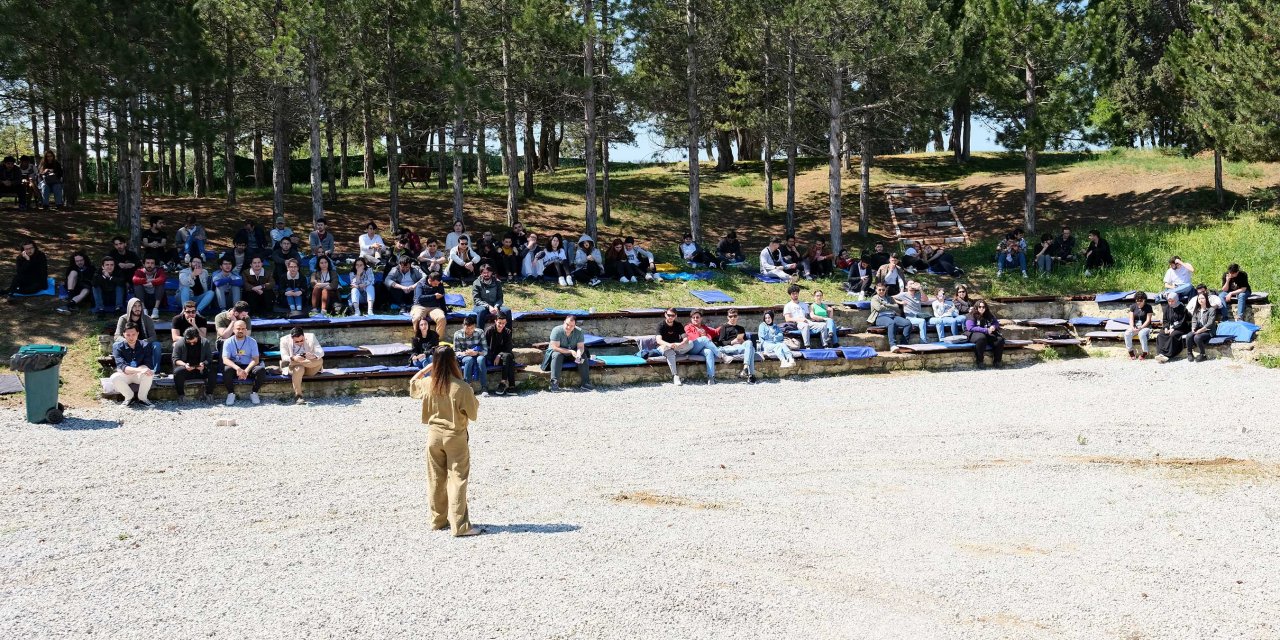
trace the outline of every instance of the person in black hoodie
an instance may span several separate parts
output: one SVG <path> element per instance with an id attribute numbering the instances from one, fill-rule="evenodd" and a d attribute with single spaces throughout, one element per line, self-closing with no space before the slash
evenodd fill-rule
<path id="1" fill-rule="evenodd" d="M 1089 232 L 1089 238 L 1090 242 L 1085 252 L 1085 276 L 1091 276 L 1094 269 L 1107 268 L 1114 266 L 1114 260 L 1108 242 L 1102 238 L 1099 230 L 1095 229 Z"/>
<path id="2" fill-rule="evenodd" d="M 48 285 L 48 265 L 46 256 L 36 246 L 33 240 L 26 239 L 21 244 L 20 252 L 16 259 L 16 269 L 14 277 L 10 285 L 5 292 L 6 296 L 17 294 L 29 295 L 45 290 Z"/>
<path id="3" fill-rule="evenodd" d="M 117 269 L 116 262 L 110 255 L 102 260 L 101 268 L 93 274 L 91 287 L 94 300 L 94 313 L 100 317 L 109 312 L 117 314 L 122 313 L 124 305 L 126 285 L 121 271 Z"/>
<path id="4" fill-rule="evenodd" d="M 1179 355 L 1185 343 L 1185 337 L 1191 330 L 1191 314 L 1187 307 L 1179 301 L 1177 292 L 1169 292 L 1166 297 L 1167 303 L 1163 310 L 1162 329 L 1158 335 L 1157 344 L 1159 354 L 1156 360 L 1162 364 Z"/>
<path id="5" fill-rule="evenodd" d="M 502 366 L 502 379 L 497 388 L 497 395 L 506 395 L 511 388 L 515 386 L 515 359 L 513 351 L 513 333 L 509 323 L 504 315 L 496 314 L 492 325 L 486 329 L 484 336 L 487 348 L 484 366 Z"/>
<path id="6" fill-rule="evenodd" d="M 6 156 L 0 166 L 0 193 L 17 195 L 20 210 L 26 210 L 29 205 L 29 192 L 23 181 L 22 170 L 16 165 L 13 156 Z"/>

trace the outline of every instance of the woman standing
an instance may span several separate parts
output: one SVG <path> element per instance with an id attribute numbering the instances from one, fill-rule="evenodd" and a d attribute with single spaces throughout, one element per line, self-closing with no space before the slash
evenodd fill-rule
<path id="1" fill-rule="evenodd" d="M 435 350 L 432 360 L 437 365 L 421 371 L 411 379 L 410 396 L 422 400 L 421 421 L 429 427 L 427 443 L 428 475 L 432 528 L 436 530 L 451 528 L 454 537 L 477 535 L 483 531 L 472 528 L 467 509 L 466 498 L 469 470 L 468 423 L 477 417 L 478 403 L 470 386 L 461 381 L 461 374 L 453 348 L 447 345 L 440 345 Z"/>
<path id="2" fill-rule="evenodd" d="M 50 204 L 50 195 L 54 197 L 55 208 L 60 209 L 64 207 L 63 184 L 63 167 L 52 150 L 46 150 L 39 167 L 38 171 L 42 187 L 42 208 L 47 209 Z"/>

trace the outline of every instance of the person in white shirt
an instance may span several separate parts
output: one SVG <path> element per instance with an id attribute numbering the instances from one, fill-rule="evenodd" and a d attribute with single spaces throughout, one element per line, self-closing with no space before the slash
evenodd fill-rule
<path id="1" fill-rule="evenodd" d="M 1194 288 L 1192 284 L 1192 280 L 1195 270 L 1192 264 L 1183 261 L 1180 257 L 1175 255 L 1169 260 L 1169 267 L 1165 273 L 1163 281 L 1165 292 L 1176 293 L 1180 301 L 1187 302 L 1194 294 Z"/>
<path id="2" fill-rule="evenodd" d="M 780 249 L 781 241 L 778 237 L 770 238 L 769 244 L 760 252 L 760 271 L 762 275 L 771 275 L 777 278 L 784 279 L 794 283 L 798 278 L 797 264 L 787 264 L 784 260 Z"/>
<path id="3" fill-rule="evenodd" d="M 570 265 L 568 252 L 564 245 L 562 235 L 556 232 L 549 239 L 547 249 L 543 251 L 538 251 L 533 260 L 542 266 L 542 276 L 557 276 L 558 284 L 571 287 L 574 283 L 569 269 Z"/>
<path id="4" fill-rule="evenodd" d="M 965 318 L 961 316 L 954 302 L 946 300 L 946 292 L 944 288 L 937 288 L 932 304 L 933 317 L 929 320 L 929 324 L 935 326 L 940 342 L 944 336 L 944 328 L 950 328 L 952 336 L 958 336 L 964 326 Z"/>
<path id="5" fill-rule="evenodd" d="M 378 233 L 378 228 L 375 223 L 369 222 L 366 228 L 366 234 L 359 236 L 359 248 L 360 256 L 363 257 L 372 264 L 380 264 L 382 255 L 387 250 L 384 241 Z"/>
<path id="6" fill-rule="evenodd" d="M 292 386 L 295 396 L 295 404 L 305 404 L 302 393 L 302 377 L 317 375 L 323 368 L 324 351 L 313 334 L 304 332 L 301 327 L 294 327 L 287 336 L 281 337 L 280 344 L 281 370 L 291 377 Z"/>
<path id="7" fill-rule="evenodd" d="M 464 235 L 459 239 L 457 244 L 449 252 L 449 262 L 448 273 L 451 277 L 459 279 L 468 284 L 477 277 L 480 257 L 470 246 L 470 239 Z"/>
<path id="8" fill-rule="evenodd" d="M 1205 284 L 1200 284 L 1195 286 L 1193 295 L 1187 303 L 1189 313 L 1194 316 L 1200 303 L 1199 294 L 1203 292 L 1206 296 L 1210 308 L 1214 310 L 1215 314 L 1221 315 L 1223 306 L 1222 299 L 1217 295 L 1211 292 Z"/>
<path id="9" fill-rule="evenodd" d="M 445 247 L 445 252 L 451 252 L 453 248 L 457 246 L 461 238 L 468 237 L 465 231 L 464 225 L 462 221 L 455 221 L 453 225 L 453 230 L 446 236 Z"/>
<path id="10" fill-rule="evenodd" d="M 826 324 L 821 322 L 815 322 L 810 319 L 810 312 L 809 305 L 799 300 L 800 286 L 792 283 L 788 288 L 787 292 L 791 299 L 783 308 L 784 321 L 795 324 L 805 349 L 810 348 L 811 336 L 815 334 L 819 336 L 821 345 L 828 345 L 832 340 Z"/>
<path id="11" fill-rule="evenodd" d="M 694 241 L 691 234 L 685 233 L 682 238 L 680 246 L 681 257 L 692 266 L 701 265 L 705 265 L 713 268 L 717 267 L 716 259 L 711 253 L 707 251 L 700 245 Z"/>

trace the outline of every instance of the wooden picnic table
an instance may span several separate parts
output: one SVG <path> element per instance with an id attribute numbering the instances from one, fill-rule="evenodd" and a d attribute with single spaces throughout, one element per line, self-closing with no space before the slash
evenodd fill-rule
<path id="1" fill-rule="evenodd" d="M 402 187 L 408 185 L 420 182 L 424 188 L 429 181 L 431 176 L 431 166 L 399 164 L 398 168 L 399 182 Z"/>

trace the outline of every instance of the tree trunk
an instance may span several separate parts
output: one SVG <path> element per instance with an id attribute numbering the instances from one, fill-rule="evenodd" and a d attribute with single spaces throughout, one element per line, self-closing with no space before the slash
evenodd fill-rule
<path id="1" fill-rule="evenodd" d="M 733 169 L 735 162 L 733 148 L 733 136 L 731 131 L 723 129 L 716 129 L 715 134 L 716 144 L 718 152 L 717 171 L 729 171 Z"/>
<path id="2" fill-rule="evenodd" d="M 860 166 L 860 178 L 859 201 L 860 210 L 859 227 L 859 236 L 865 240 L 869 232 L 870 204 L 870 180 L 873 157 L 872 152 L 872 146 L 869 131 L 864 130 L 861 137 Z"/>
<path id="3" fill-rule="evenodd" d="M 327 153 L 327 157 L 326 176 L 328 185 L 329 197 L 330 202 L 337 202 L 337 180 L 334 149 L 334 130 L 333 114 L 332 110 L 328 110 L 326 114 L 325 129 Z"/>
<path id="4" fill-rule="evenodd" d="M 206 173 L 206 181 L 211 190 L 215 181 L 214 162 L 214 136 L 211 135 L 206 138 L 205 143 L 206 147 L 205 152 L 205 165 L 203 169 Z"/>
<path id="5" fill-rule="evenodd" d="M 365 188 L 373 188 L 375 183 L 374 137 L 373 128 L 373 119 L 371 109 L 371 99 L 367 91 L 362 102 L 362 118 L 364 147 L 363 156 L 363 183 Z"/>
<path id="6" fill-rule="evenodd" d="M 178 142 L 181 136 L 178 124 L 175 119 L 170 118 L 170 124 L 169 149 L 170 171 L 169 183 L 171 195 L 178 196 L 181 188 L 184 186 L 179 175 L 179 163 L 185 164 L 185 158 L 179 157 Z"/>
<path id="7" fill-rule="evenodd" d="M 320 86 L 318 63 L 318 47 L 315 36 L 308 37 L 306 58 L 307 76 L 306 94 L 308 110 L 311 202 L 312 216 L 314 221 L 324 217 L 322 165 L 320 123 L 321 119 Z"/>
<path id="8" fill-rule="evenodd" d="M 109 139 L 115 150 L 117 176 L 116 180 L 117 198 L 116 226 L 121 229 L 128 229 L 132 207 L 130 198 L 131 194 L 128 177 L 130 173 L 129 164 L 132 158 L 128 117 L 127 113 L 128 103 L 121 99 L 115 106 L 116 114 L 116 126 Z"/>
<path id="9" fill-rule="evenodd" d="M 603 97 L 602 102 L 603 111 L 599 121 L 597 136 L 600 148 L 602 175 L 601 191 L 599 195 L 599 203 L 602 220 L 606 224 L 611 224 L 612 220 L 609 192 L 610 184 L 609 151 L 609 121 L 613 112 L 609 84 L 611 73 L 611 38 L 609 34 L 609 24 L 611 16 L 609 0 L 601 0 L 601 30 L 605 36 L 600 40 L 601 50 L 601 68 L 600 91 Z"/>
<path id="10" fill-rule="evenodd" d="M 840 160 L 841 142 L 841 133 L 842 97 L 844 70 L 838 67 L 833 72 L 829 96 L 828 109 L 829 127 L 828 131 L 829 175 L 829 201 L 830 235 L 831 239 L 830 248 L 833 254 L 838 254 L 842 247 L 842 238 L 841 185 L 842 169 Z"/>
<path id="11" fill-rule="evenodd" d="M 972 131 L 972 95 L 970 90 L 966 89 L 963 98 L 963 130 L 961 159 L 966 162 L 970 159 L 970 155 Z"/>
<path id="12" fill-rule="evenodd" d="M 585 40 L 583 45 L 585 86 L 583 97 L 584 119 L 584 141 L 585 187 L 584 191 L 586 234 L 593 239 L 597 237 L 597 205 L 596 182 L 597 178 L 596 155 L 597 132 L 596 127 L 595 66 L 596 33 L 594 8 L 591 0 L 582 0 L 582 6 L 585 34 Z"/>
<path id="13" fill-rule="evenodd" d="M 77 130 L 79 134 L 78 155 L 78 169 L 79 189 L 87 192 L 89 179 L 88 170 L 88 133 L 89 127 L 87 102 L 81 100 L 79 107 L 79 117 L 77 125 Z M 173 158 L 174 146 L 171 138 L 170 155 Z M 173 195 L 177 195 L 176 185 L 173 189 Z"/>
<path id="14" fill-rule="evenodd" d="M 687 62 L 686 71 L 687 87 L 689 186 L 689 209 L 690 233 L 695 241 L 700 240 L 700 221 L 699 128 L 700 112 L 697 100 L 697 26 L 693 0 L 685 0 L 686 18 L 686 48 Z"/>
<path id="15" fill-rule="evenodd" d="M 43 132 L 42 138 L 44 141 L 46 150 L 51 147 L 50 143 L 51 139 L 49 115 L 49 109 L 47 104 L 43 104 L 41 110 L 42 116 Z"/>
<path id="16" fill-rule="evenodd" d="M 539 170 L 550 172 L 551 168 L 550 155 L 551 157 L 550 144 L 550 139 L 554 132 L 554 123 L 548 114 L 544 113 L 541 119 L 538 142 Z"/>
<path id="17" fill-rule="evenodd" d="M 523 189 L 525 197 L 534 197 L 534 174 L 538 165 L 538 160 L 535 152 L 534 131 L 534 116 L 527 89 L 524 94 L 525 112 L 525 121 L 524 144 L 525 149 L 524 170 L 525 180 Z"/>
<path id="18" fill-rule="evenodd" d="M 511 54 L 508 0 L 502 0 L 502 18 L 503 22 L 501 42 L 502 58 L 502 83 L 504 110 L 502 133 L 504 173 L 507 179 L 507 196 L 506 215 L 508 227 L 513 226 L 519 219 L 518 213 L 519 167 L 516 150 L 516 138 L 515 101 L 511 78 Z"/>
<path id="19" fill-rule="evenodd" d="M 286 89 L 282 87 L 277 87 L 273 108 L 273 204 L 272 209 L 273 219 L 283 219 L 285 215 L 285 193 L 291 189 L 290 176 L 290 160 L 289 145 L 284 112 L 286 103 Z"/>
<path id="20" fill-rule="evenodd" d="M 229 25 L 226 31 L 226 52 L 227 64 L 223 102 L 224 126 L 224 138 L 223 142 L 224 152 L 224 179 L 226 202 L 226 206 L 232 208 L 237 207 L 237 178 L 235 158 L 236 154 L 236 137 L 235 132 L 233 75 L 236 65 L 234 58 L 233 40 Z"/>
<path id="21" fill-rule="evenodd" d="M 487 145 L 487 129 L 485 121 L 482 114 L 477 114 L 476 151 L 476 171 L 478 183 L 480 189 L 487 189 L 489 185 L 488 180 L 488 169 L 487 164 L 488 160 Z"/>
<path id="22" fill-rule="evenodd" d="M 445 158 L 447 153 L 446 132 L 445 126 L 441 125 L 437 130 L 437 187 L 443 189 L 447 187 L 448 179 L 445 172 Z"/>
<path id="23" fill-rule="evenodd" d="M 1215 141 L 1214 148 L 1214 186 L 1216 202 L 1219 208 L 1225 207 L 1225 191 L 1223 181 L 1223 159 L 1219 145 Z"/>
<path id="24" fill-rule="evenodd" d="M 795 78 L 795 34 L 788 29 L 787 40 L 787 66 L 786 151 L 787 159 L 786 198 L 785 228 L 787 234 L 795 233 L 796 168 L 797 148 L 795 130 L 796 87 Z"/>
<path id="25" fill-rule="evenodd" d="M 199 133 L 193 133 L 192 137 L 193 155 L 193 173 L 194 191 L 197 198 L 207 197 L 210 186 L 206 181 L 203 169 L 204 165 L 204 146 Z M 205 111 L 200 92 L 198 88 L 193 88 L 192 95 L 192 103 L 195 118 L 197 122 L 202 122 Z M 125 126 L 125 122 L 118 117 L 117 126 Z M 119 173 L 120 179 L 124 181 L 124 173 Z M 121 161 L 125 161 L 125 154 L 121 153 Z M 123 146 L 120 151 L 126 151 Z"/>
<path id="26" fill-rule="evenodd" d="M 386 54 L 387 120 L 386 138 L 389 193 L 389 214 L 392 235 L 399 235 L 399 181 L 398 166 L 399 162 L 398 151 L 398 123 L 396 111 L 397 104 L 395 54 L 392 9 L 388 3 L 385 16 Z M 372 142 L 371 138 L 366 140 L 367 147 L 371 150 Z"/>
<path id="27" fill-rule="evenodd" d="M 1029 235 L 1035 232 L 1036 218 L 1037 145 L 1031 141 L 1027 141 L 1024 150 L 1025 165 L 1024 176 L 1025 199 L 1024 206 L 1024 222 L 1026 231 Z M 1036 93 L 1037 85 L 1036 70 L 1029 57 L 1024 66 L 1025 83 L 1024 126 L 1029 130 L 1034 130 L 1037 125 L 1037 114 Z"/>
<path id="28" fill-rule="evenodd" d="M 155 186 L 157 191 L 162 195 L 168 190 L 168 163 L 166 159 L 167 146 L 165 142 L 166 134 L 166 124 L 162 116 L 154 120 L 156 136 L 152 146 L 158 149 L 158 159 Z M 65 137 L 60 130 L 58 135 L 60 139 Z M 62 119 L 60 115 L 55 116 L 55 121 Z M 61 122 L 58 126 L 61 130 Z M 60 146 L 64 141 L 60 140 Z"/>
<path id="29" fill-rule="evenodd" d="M 105 183 L 106 179 L 102 164 L 102 153 L 101 118 L 98 100 L 95 99 L 93 105 L 93 129 L 95 161 L 95 193 L 105 193 L 106 188 Z"/>
<path id="30" fill-rule="evenodd" d="M 38 116 L 35 101 L 35 94 L 34 87 L 29 84 L 30 98 L 29 96 L 30 123 L 33 153 L 35 158 L 40 158 L 42 154 L 40 147 L 41 136 L 39 130 Z"/>
<path id="31" fill-rule="evenodd" d="M 462 0 L 453 0 L 452 7 L 454 58 L 453 62 L 454 102 L 452 178 L 453 182 L 453 218 L 455 222 L 463 221 L 463 172 L 462 137 L 464 133 L 463 119 L 466 106 L 465 91 L 462 81 L 462 76 L 464 69 L 462 29 Z"/>
<path id="32" fill-rule="evenodd" d="M 127 185 L 129 210 L 128 214 L 129 246 L 136 250 L 140 247 L 140 237 L 142 225 L 141 202 L 141 162 L 142 158 L 141 139 L 136 116 L 130 122 L 128 144 L 130 160 L 128 167 Z M 138 110 L 137 98 L 132 98 L 129 105 L 131 114 L 136 114 Z"/>
<path id="33" fill-rule="evenodd" d="M 344 107 L 341 118 L 339 145 L 340 153 L 339 178 L 341 188 L 345 189 L 349 188 L 348 161 L 349 130 L 348 123 L 348 117 L 349 113 Z"/>
<path id="34" fill-rule="evenodd" d="M 263 155 L 262 132 L 259 130 L 255 130 L 252 137 L 253 168 L 254 176 L 254 184 L 255 188 L 261 188 L 265 180 L 265 165 Z"/>
<path id="35" fill-rule="evenodd" d="M 764 90 L 761 95 L 761 112 L 763 116 L 762 141 L 763 147 L 763 164 L 765 195 L 764 193 L 765 211 L 771 216 L 774 210 L 772 158 L 773 151 L 771 143 L 771 122 L 768 102 L 771 95 L 771 77 L 772 73 L 771 58 L 772 39 L 771 34 L 771 24 L 766 12 L 764 27 L 763 60 L 763 86 Z"/>

